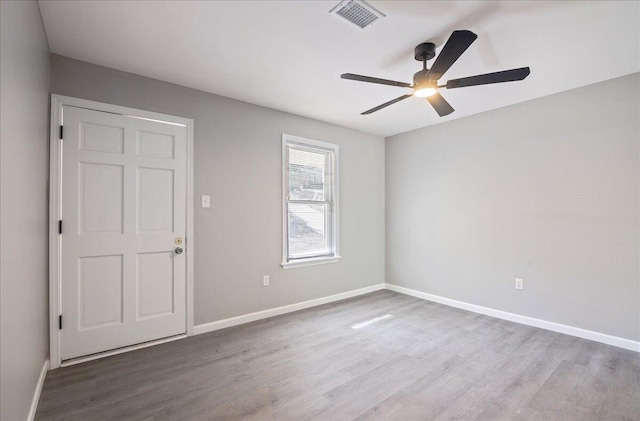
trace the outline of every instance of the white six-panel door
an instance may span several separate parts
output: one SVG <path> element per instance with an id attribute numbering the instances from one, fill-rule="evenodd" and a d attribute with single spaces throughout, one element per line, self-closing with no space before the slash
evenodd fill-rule
<path id="1" fill-rule="evenodd" d="M 62 329 L 60 333 L 61 360 L 65 360 L 171 336 L 186 333 L 185 272 L 184 236 L 186 231 L 187 130 L 184 126 L 73 107 L 65 105 L 61 194 L 63 228 L 61 250 L 61 297 Z"/>

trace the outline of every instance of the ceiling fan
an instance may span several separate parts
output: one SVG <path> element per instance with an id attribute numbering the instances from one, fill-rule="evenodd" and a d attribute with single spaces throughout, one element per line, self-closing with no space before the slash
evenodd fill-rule
<path id="1" fill-rule="evenodd" d="M 340 78 L 359 81 L 408 88 L 414 89 L 413 93 L 404 95 L 361 113 L 363 115 L 370 114 L 386 107 L 413 96 L 426 98 L 441 118 L 455 111 L 450 105 L 440 94 L 437 89 L 444 88 L 449 89 L 488 84 L 516 81 L 525 79 L 530 73 L 529 67 L 525 67 L 462 78 L 449 80 L 443 85 L 436 84 L 445 73 L 476 39 L 478 35 L 468 30 L 458 30 L 453 32 L 446 43 L 430 69 L 427 68 L 427 61 L 435 57 L 435 44 L 429 42 L 420 44 L 415 47 L 415 60 L 423 62 L 423 69 L 413 75 L 413 84 L 347 73 L 341 75 Z"/>

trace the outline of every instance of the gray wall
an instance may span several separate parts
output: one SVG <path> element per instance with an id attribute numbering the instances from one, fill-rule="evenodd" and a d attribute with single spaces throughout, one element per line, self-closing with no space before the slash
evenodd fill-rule
<path id="1" fill-rule="evenodd" d="M 1 234 L 0 259 L 1 331 L 0 335 L 1 351 L 0 420 L 26 420 L 39 375 L 48 354 L 48 254 L 47 214 L 48 134 L 49 50 L 37 3 L 33 1 L 15 2 L 1 1 L 0 6 L 1 26 L 0 43 L 0 89 L 1 93 L 0 114 L 0 227 Z"/>
<path id="2" fill-rule="evenodd" d="M 384 139 L 352 130 L 143 77 L 58 56 L 51 55 L 51 81 L 53 93 L 192 118 L 195 126 L 195 245 L 195 323 L 200 324 L 360 288 L 384 282 Z M 343 259 L 337 263 L 285 270 L 281 268 L 281 199 L 281 133 L 294 135 L 339 144 L 340 150 L 340 250 Z M 212 209 L 199 208 L 199 196 L 210 193 L 212 200 Z M 262 275 L 271 275 L 271 287 L 262 287 Z"/>
<path id="3" fill-rule="evenodd" d="M 386 280 L 390 283 L 453 299 L 635 340 L 640 340 L 639 226 L 639 122 L 640 75 L 628 76 L 391 137 L 386 140 Z M 525 290 L 514 289 L 514 277 L 524 278 Z"/>

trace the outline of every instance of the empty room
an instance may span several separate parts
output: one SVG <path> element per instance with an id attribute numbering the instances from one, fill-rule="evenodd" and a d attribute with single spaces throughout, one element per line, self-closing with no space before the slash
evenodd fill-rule
<path id="1" fill-rule="evenodd" d="M 230 1 L 0 0 L 0 321 L 0 417 L 1 421 L 222 420 L 477 420 L 640 421 L 640 1 Z"/>

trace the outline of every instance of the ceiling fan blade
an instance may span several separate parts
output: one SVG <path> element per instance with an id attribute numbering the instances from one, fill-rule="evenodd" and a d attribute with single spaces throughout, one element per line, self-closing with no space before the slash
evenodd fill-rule
<path id="1" fill-rule="evenodd" d="M 426 98 L 428 102 L 432 105 L 435 110 L 439 115 L 441 117 L 451 114 L 454 110 L 451 106 L 439 93 L 435 93 L 435 94 Z"/>
<path id="2" fill-rule="evenodd" d="M 477 38 L 476 34 L 467 30 L 457 30 L 452 33 L 448 40 L 429 71 L 427 76 L 430 80 L 435 81 L 439 80 L 444 74 Z"/>
<path id="3" fill-rule="evenodd" d="M 456 79 L 449 80 L 446 85 L 447 90 L 448 89 L 481 85 L 523 80 L 531 73 L 529 67 L 524 67 L 522 68 L 514 69 L 479 75 Z"/>
<path id="4" fill-rule="evenodd" d="M 411 88 L 412 86 L 411 84 L 397 81 L 390 80 L 371 77 L 349 73 L 341 74 L 341 79 L 346 79 L 358 81 L 387 85 L 401 87 L 407 87 Z"/>
<path id="5" fill-rule="evenodd" d="M 378 106 L 366 111 L 361 113 L 361 115 L 365 115 L 370 114 L 379 110 L 386 107 L 396 103 L 412 96 L 412 94 L 407 94 L 394 99 Z"/>

